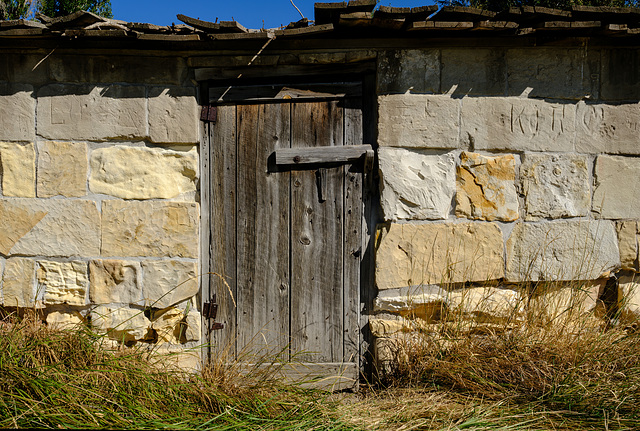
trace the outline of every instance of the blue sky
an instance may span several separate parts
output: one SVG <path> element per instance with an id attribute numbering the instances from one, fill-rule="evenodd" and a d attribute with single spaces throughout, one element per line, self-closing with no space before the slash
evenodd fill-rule
<path id="1" fill-rule="evenodd" d="M 175 15 L 179 13 L 209 21 L 215 21 L 216 17 L 220 20 L 229 20 L 233 18 L 241 24 L 249 28 L 262 28 L 264 19 L 264 28 L 273 28 L 300 19 L 300 15 L 291 4 L 290 0 L 174 0 L 111 0 L 114 18 L 132 22 L 146 22 L 161 25 L 169 25 L 173 22 L 179 23 Z M 381 0 L 380 5 L 402 7 L 412 7 L 433 4 L 434 0 Z M 313 10 L 314 0 L 293 0 L 296 5 L 308 19 L 313 19 Z"/>

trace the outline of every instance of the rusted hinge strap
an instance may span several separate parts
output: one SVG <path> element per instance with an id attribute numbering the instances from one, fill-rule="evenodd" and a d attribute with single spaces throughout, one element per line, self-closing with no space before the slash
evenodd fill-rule
<path id="1" fill-rule="evenodd" d="M 217 121 L 217 106 L 207 105 L 208 106 L 203 106 L 201 112 L 201 121 L 205 122 L 216 123 Z"/>

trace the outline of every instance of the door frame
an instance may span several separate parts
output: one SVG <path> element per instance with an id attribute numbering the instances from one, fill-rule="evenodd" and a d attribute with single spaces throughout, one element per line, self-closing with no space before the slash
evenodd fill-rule
<path id="1" fill-rule="evenodd" d="M 365 170 L 363 177 L 362 255 L 360 261 L 359 312 L 360 342 L 358 366 L 361 377 L 369 381 L 373 372 L 373 338 L 368 323 L 376 293 L 374 281 L 375 266 L 374 249 L 375 227 L 379 220 L 379 197 L 377 175 L 377 157 L 372 166 Z M 219 86 L 232 85 L 236 87 L 267 84 L 309 84 L 333 82 L 360 82 L 362 87 L 362 97 L 363 144 L 369 144 L 377 151 L 377 107 L 375 69 L 370 65 L 355 72 L 343 73 L 337 69 L 327 74 L 284 76 L 277 74 L 277 68 L 268 70 L 260 77 L 241 78 L 232 80 L 226 79 L 202 81 L 199 88 L 201 108 L 209 105 L 209 88 Z M 211 201 L 211 149 L 209 145 L 209 135 L 210 123 L 205 121 L 207 112 L 203 111 L 200 120 L 201 136 L 199 149 L 200 153 L 200 200 L 201 208 L 200 245 L 200 281 L 199 306 L 202 311 L 205 302 L 209 299 L 211 282 L 210 265 L 212 249 L 211 232 L 211 216 L 208 209 Z M 206 340 L 201 351 L 204 364 L 209 360 L 211 352 L 207 320 L 203 313 L 202 339 Z"/>

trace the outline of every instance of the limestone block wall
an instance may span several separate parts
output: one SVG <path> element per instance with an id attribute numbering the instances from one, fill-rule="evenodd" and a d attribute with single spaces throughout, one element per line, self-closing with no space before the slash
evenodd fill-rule
<path id="1" fill-rule="evenodd" d="M 33 308 L 39 310 L 47 324 L 60 326 L 89 322 L 115 343 L 148 345 L 156 348 L 174 350 L 201 344 L 200 316 L 195 299 L 199 290 L 198 269 L 199 247 L 199 117 L 196 89 L 182 58 L 56 53 L 49 55 L 37 52 L 1 52 L 0 79 L 0 236 L 1 303 L 6 310 Z"/>
<path id="2" fill-rule="evenodd" d="M 546 283 L 547 290 L 538 301 L 551 314 L 567 307 L 578 283 L 582 294 L 581 310 L 592 312 L 609 276 L 618 276 L 622 310 L 640 317 L 640 294 L 634 274 L 640 270 L 638 241 L 640 212 L 640 95 L 636 72 L 640 61 L 637 48 L 579 48 L 558 46 L 518 48 L 441 48 L 384 51 L 378 55 L 378 131 L 381 204 L 384 221 L 378 228 L 376 243 L 376 282 L 378 293 L 370 329 L 384 342 L 421 319 L 423 324 L 438 321 L 441 310 L 454 309 L 479 316 L 474 307 L 490 307 L 480 313 L 487 322 L 499 322 L 506 303 L 511 313 L 523 302 L 533 283 Z"/>

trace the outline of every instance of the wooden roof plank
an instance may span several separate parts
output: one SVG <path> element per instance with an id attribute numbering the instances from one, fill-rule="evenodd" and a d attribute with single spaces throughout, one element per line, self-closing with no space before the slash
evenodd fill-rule
<path id="1" fill-rule="evenodd" d="M 341 13 L 347 13 L 347 2 L 340 2 L 338 3 L 314 3 L 314 15 L 316 24 L 321 24 L 332 23 L 337 22 Z"/>
<path id="2" fill-rule="evenodd" d="M 365 12 L 372 13 L 377 4 L 377 0 L 350 0 L 347 4 L 347 10 L 350 12 Z"/>
<path id="3" fill-rule="evenodd" d="M 414 22 L 407 30 L 409 31 L 422 30 L 468 30 L 473 28 L 473 22 L 464 22 L 442 21 L 437 21 L 429 20 L 427 21 Z"/>
<path id="4" fill-rule="evenodd" d="M 76 27 L 83 27 L 100 22 L 108 22 L 105 19 L 93 13 L 81 10 L 62 17 L 50 19 L 52 20 L 46 25 L 52 29 L 67 29 Z"/>
<path id="5" fill-rule="evenodd" d="M 320 34 L 330 32 L 334 30 L 334 24 L 321 24 L 323 25 L 308 26 L 310 27 L 291 29 L 277 30 L 273 33 L 278 37 L 292 37 L 310 35 Z"/>
<path id="6" fill-rule="evenodd" d="M 430 19 L 436 21 L 465 22 L 472 22 L 490 19 L 496 16 L 496 12 L 475 8 L 459 6 L 444 6 L 437 11 Z"/>
<path id="7" fill-rule="evenodd" d="M 513 30 L 518 28 L 520 26 L 516 22 L 508 21 L 492 21 L 487 20 L 483 21 L 474 22 L 473 30 L 490 30 L 494 31 L 499 30 Z"/>
<path id="8" fill-rule="evenodd" d="M 14 37 L 35 36 L 39 36 L 50 33 L 48 29 L 36 28 L 22 28 L 18 29 L 14 29 L 0 30 L 0 37 Z"/>
<path id="9" fill-rule="evenodd" d="M 158 33 L 167 32 L 171 29 L 167 26 L 160 26 L 152 24 L 146 23 L 136 23 L 130 22 L 125 25 L 130 29 L 135 31 L 146 32 L 153 32 Z"/>
<path id="10" fill-rule="evenodd" d="M 63 36 L 74 37 L 98 37 L 102 38 L 109 37 L 132 37 L 127 31 L 119 29 L 99 30 L 70 29 L 64 32 Z"/>
<path id="11" fill-rule="evenodd" d="M 47 26 L 41 23 L 29 20 L 21 19 L 17 19 L 19 20 L 14 20 L 0 21 L 0 29 L 10 29 L 31 28 L 41 28 L 46 30 Z"/>
<path id="12" fill-rule="evenodd" d="M 177 17 L 179 20 L 192 27 L 203 31 L 207 33 L 246 33 L 249 31 L 243 26 L 235 21 L 222 21 L 219 23 L 215 23 L 194 18 L 192 18 L 182 14 L 178 14 Z"/>
<path id="13" fill-rule="evenodd" d="M 138 40 L 156 41 L 175 42 L 196 41 L 200 41 L 200 36 L 196 34 L 188 34 L 184 35 L 174 34 L 149 34 L 137 33 L 136 35 Z"/>
<path id="14" fill-rule="evenodd" d="M 437 11 L 438 7 L 435 5 L 431 5 L 425 6 L 411 8 L 405 7 L 394 7 L 382 6 L 374 12 L 374 18 L 385 19 L 404 19 L 409 22 L 413 22 L 421 20 L 426 20 L 428 16 Z"/>
<path id="15" fill-rule="evenodd" d="M 251 32 L 247 33 L 221 33 L 211 34 L 208 36 L 215 40 L 263 40 L 273 38 L 275 32 Z"/>

